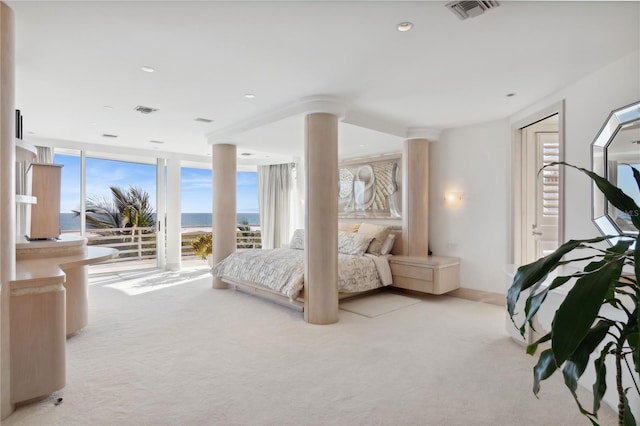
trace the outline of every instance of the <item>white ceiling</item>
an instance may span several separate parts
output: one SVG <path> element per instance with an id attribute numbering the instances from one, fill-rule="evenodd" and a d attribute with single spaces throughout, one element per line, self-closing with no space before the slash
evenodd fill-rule
<path id="1" fill-rule="evenodd" d="M 640 2 L 500 2 L 500 6 L 478 17 L 462 21 L 445 7 L 446 2 L 403 1 L 291 1 L 225 2 L 213 1 L 111 2 L 77 1 L 66 2 L 8 1 L 16 21 L 16 105 L 23 113 L 25 138 L 46 138 L 140 149 L 152 149 L 206 156 L 210 151 L 207 135 L 217 142 L 236 143 L 245 163 L 267 158 L 267 162 L 303 155 L 303 114 L 294 107 L 312 96 L 331 97 L 346 109 L 345 122 L 340 127 L 340 156 L 349 157 L 399 150 L 406 133 L 423 128 L 437 130 L 504 118 L 640 47 Z M 143 115 L 133 110 L 138 104 L 159 109 L 155 114 Z M 396 25 L 407 20 L 415 25 L 410 32 L 397 32 Z M 195 122 L 195 117 L 211 118 L 211 124 Z M 154 74 L 141 71 L 142 65 L 156 68 Z M 103 133 L 119 135 L 115 140 L 102 137 Z M 256 94 L 256 99 L 245 99 L 246 92 Z M 165 141 L 155 146 L 149 140 Z"/>

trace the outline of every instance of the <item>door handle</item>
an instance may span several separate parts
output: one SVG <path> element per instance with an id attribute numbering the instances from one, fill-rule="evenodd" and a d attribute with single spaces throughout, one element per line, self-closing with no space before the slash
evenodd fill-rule
<path id="1" fill-rule="evenodd" d="M 532 231 L 532 235 L 541 235 L 544 233 L 540 232 Z"/>

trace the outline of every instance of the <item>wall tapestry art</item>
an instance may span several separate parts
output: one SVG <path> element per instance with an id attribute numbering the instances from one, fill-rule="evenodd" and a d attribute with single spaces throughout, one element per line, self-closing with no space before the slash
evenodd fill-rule
<path id="1" fill-rule="evenodd" d="M 401 156 L 374 160 L 357 160 L 341 163 L 339 167 L 339 194 L 338 207 L 339 217 L 352 218 L 364 217 L 387 218 L 401 218 Z"/>

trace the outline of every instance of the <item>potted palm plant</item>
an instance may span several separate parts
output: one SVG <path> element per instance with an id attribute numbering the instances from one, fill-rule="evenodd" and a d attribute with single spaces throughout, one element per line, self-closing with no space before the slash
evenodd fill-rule
<path id="1" fill-rule="evenodd" d="M 563 244 L 554 252 L 532 263 L 519 267 L 507 295 L 507 311 L 524 338 L 526 326 L 533 327 L 533 319 L 550 291 L 563 285 L 572 286 L 555 313 L 550 332 L 526 347 L 527 353 L 534 355 L 541 343 L 550 342 L 550 347 L 542 351 L 534 368 L 533 391 L 537 395 L 540 389 L 540 383 L 561 369 L 566 384 L 573 396 L 581 413 L 597 424 L 597 413 L 606 390 L 608 373 L 605 361 L 610 357 L 615 361 L 615 380 L 618 399 L 618 421 L 621 426 L 636 425 L 627 397 L 629 392 L 640 394 L 637 377 L 640 372 L 640 313 L 639 308 L 640 290 L 639 286 L 640 268 L 640 233 L 634 237 L 620 238 L 613 246 L 603 249 L 599 243 L 618 236 L 604 236 L 581 240 L 571 240 Z M 588 170 L 561 162 L 548 165 L 561 164 L 578 170 L 590 177 L 609 202 L 616 208 L 628 214 L 635 228 L 640 231 L 640 208 L 631 197 L 602 177 Z M 593 405 L 588 410 L 579 400 L 576 392 L 578 381 L 587 368 L 592 354 L 596 377 L 593 386 Z M 521 295 L 526 297 L 523 324 L 516 324 L 514 320 L 516 303 Z M 632 167 L 634 178 L 640 190 L 640 171 Z M 631 379 L 630 383 L 623 383 L 623 369 L 628 369 Z M 572 273 L 559 267 L 566 265 L 577 266 Z M 614 315 L 605 314 L 601 308 L 607 305 Z M 551 273 L 558 273 L 554 279 L 547 279 Z"/>

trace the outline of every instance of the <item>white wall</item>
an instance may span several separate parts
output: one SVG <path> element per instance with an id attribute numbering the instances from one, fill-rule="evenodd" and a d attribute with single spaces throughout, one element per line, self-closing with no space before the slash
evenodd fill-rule
<path id="1" fill-rule="evenodd" d="M 504 268 L 507 256 L 507 185 L 509 149 L 509 123 L 507 119 L 498 121 L 444 131 L 438 141 L 431 144 L 430 159 L 430 248 L 434 255 L 461 257 L 461 287 L 492 292 L 505 293 Z M 462 192 L 462 200 L 457 207 L 445 204 L 444 196 L 446 191 Z"/>
<path id="2" fill-rule="evenodd" d="M 430 166 L 430 247 L 435 255 L 461 257 L 461 287 L 491 292 L 506 293 L 506 286 L 503 271 L 511 256 L 508 252 L 509 186 L 511 124 L 521 120 L 565 99 L 565 159 L 569 162 L 590 169 L 590 144 L 611 110 L 640 100 L 640 51 L 635 51 L 602 69 L 539 101 L 513 116 L 503 120 L 447 130 L 431 145 Z M 565 223 L 565 239 L 590 237 L 599 233 L 591 221 L 590 179 L 569 169 L 566 174 Z M 444 192 L 451 189 L 463 192 L 463 201 L 457 209 L 444 205 Z"/>
<path id="3" fill-rule="evenodd" d="M 628 55 L 580 81 L 533 105 L 512 118 L 515 121 L 562 99 L 566 99 L 565 110 L 566 162 L 590 169 L 590 144 L 612 110 L 640 100 L 640 50 Z M 591 180 L 577 171 L 568 170 L 566 174 L 565 219 L 565 239 L 590 237 L 600 234 L 591 220 Z M 550 295 L 538 315 L 540 321 L 546 329 L 550 327 L 555 311 L 564 298 L 562 293 L 558 292 Z M 604 401 L 616 410 L 617 398 L 614 377 L 609 373 Z M 630 391 L 628 396 L 636 421 L 640 416 L 640 399 L 636 392 Z M 590 366 L 579 383 L 589 388 L 595 379 Z M 612 372 L 616 370 L 611 356 L 607 363 L 607 371 Z M 632 384 L 629 372 L 624 372 L 624 384 Z M 613 317 L 614 313 L 610 313 L 604 316 Z"/>
<path id="4" fill-rule="evenodd" d="M 512 117 L 510 121 L 515 122 L 549 105 L 565 99 L 565 160 L 572 164 L 590 169 L 590 146 L 598 132 L 612 110 L 640 100 L 640 51 L 636 51 L 564 89 L 540 101 Z M 600 234 L 591 220 L 591 180 L 575 170 L 567 170 L 565 177 L 565 239 L 576 238 L 586 238 Z"/>

